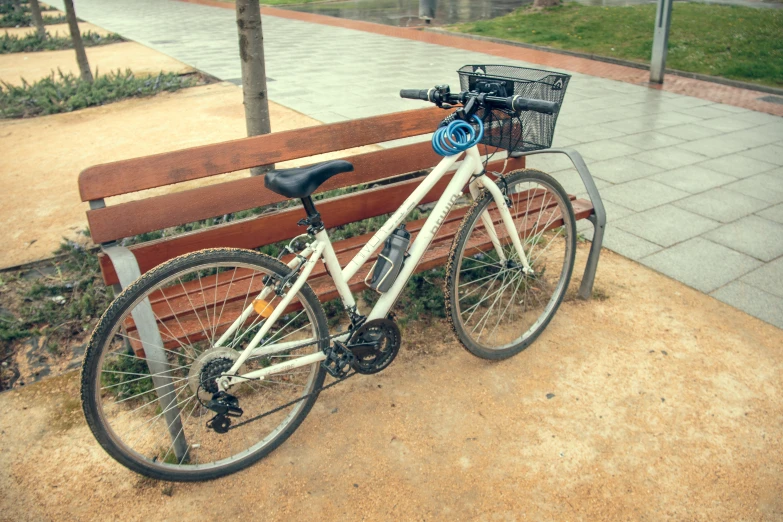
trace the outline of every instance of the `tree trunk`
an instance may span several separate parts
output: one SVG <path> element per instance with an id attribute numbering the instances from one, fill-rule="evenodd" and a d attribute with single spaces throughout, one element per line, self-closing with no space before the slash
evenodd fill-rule
<path id="1" fill-rule="evenodd" d="M 241 61 L 243 90 L 247 132 L 249 136 L 271 133 L 271 126 L 269 112 L 267 84 L 265 70 L 262 27 L 259 0 L 236 0 L 236 12 L 239 40 L 239 48 Z M 260 175 L 272 169 L 274 165 L 267 165 L 251 169 L 251 174 L 255 176 Z"/>
<path id="2" fill-rule="evenodd" d="M 93 75 L 92 75 L 78 25 L 78 21 L 75 12 L 73 4 L 73 0 L 64 0 L 67 21 L 69 25 L 71 36 L 76 54 L 78 64 L 80 69 L 81 77 L 83 80 L 91 83 L 93 82 Z"/>
<path id="3" fill-rule="evenodd" d="M 42 40 L 46 39 L 46 32 L 38 0 L 30 0 L 30 7 L 32 19 L 36 28 L 37 33 L 38 37 Z"/>
<path id="4" fill-rule="evenodd" d="M 545 7 L 550 7 L 557 6 L 561 4 L 561 0 L 534 0 L 533 6 L 542 8 Z"/>

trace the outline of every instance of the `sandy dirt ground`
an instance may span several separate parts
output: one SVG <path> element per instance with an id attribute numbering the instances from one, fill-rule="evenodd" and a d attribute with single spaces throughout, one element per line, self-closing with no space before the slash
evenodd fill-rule
<path id="1" fill-rule="evenodd" d="M 0 268 L 14 266 L 49 257 L 64 237 L 73 238 L 87 226 L 85 212 L 88 206 L 80 201 L 77 183 L 79 172 L 92 165 L 244 137 L 246 133 L 241 88 L 229 83 L 221 83 L 188 89 L 174 93 L 165 93 L 152 98 L 136 99 L 70 113 L 25 120 L 0 120 L 0 176 L 4 189 L 0 220 L 4 225 L 0 231 Z M 273 132 L 315 125 L 318 121 L 276 104 L 270 103 Z M 165 191 L 180 190 L 249 174 L 242 172 L 169 187 Z M 128 198 L 110 198 L 106 203 L 111 204 Z M 359 148 L 344 153 L 351 154 L 371 149 Z M 141 196 L 164 191 L 157 190 L 137 194 Z"/>
<path id="2" fill-rule="evenodd" d="M 85 48 L 92 71 L 98 70 L 100 74 L 112 71 L 130 69 L 139 76 L 157 74 L 161 72 L 192 73 L 192 68 L 172 58 L 134 42 L 123 42 L 111 45 Z M 0 55 L 0 79 L 11 84 L 18 85 L 22 83 L 22 78 L 29 82 L 33 82 L 50 75 L 54 71 L 60 70 L 64 73 L 80 74 L 74 51 L 68 50 L 26 53 L 16 53 Z"/>
<path id="3" fill-rule="evenodd" d="M 17 28 L 0 28 L 0 34 L 4 33 L 13 36 L 25 36 L 35 34 L 37 28 L 33 27 L 19 27 Z M 63 37 L 70 36 L 70 32 L 67 23 L 57 24 L 47 25 L 46 29 L 49 34 L 53 36 L 59 36 Z M 79 23 L 80 33 L 84 34 L 88 31 L 102 35 L 110 34 L 110 32 L 100 27 L 86 22 Z"/>
<path id="4" fill-rule="evenodd" d="M 359 376 L 323 393 L 300 429 L 277 451 L 243 472 L 210 483 L 170 485 L 141 478 L 111 460 L 90 436 L 78 405 L 76 372 L 0 395 L 0 520 L 236 520 L 249 516 L 266 520 L 747 520 L 783 521 L 783 379 L 782 331 L 611 252 L 603 252 L 596 289 L 608 299 L 566 302 L 548 329 L 532 347 L 508 361 L 493 363 L 475 358 L 462 349 L 444 323 L 411 326 L 404 331 L 402 353 L 388 370 L 375 376 Z M 583 263 L 588 245 L 581 245 L 579 259 Z"/>

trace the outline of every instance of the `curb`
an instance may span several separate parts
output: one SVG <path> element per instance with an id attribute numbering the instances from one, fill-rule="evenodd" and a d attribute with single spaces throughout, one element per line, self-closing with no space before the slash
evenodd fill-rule
<path id="1" fill-rule="evenodd" d="M 649 70 L 650 66 L 642 63 L 587 53 L 567 50 L 492 37 L 482 36 L 457 32 L 439 28 L 423 27 L 418 30 L 429 32 L 506 45 L 563 55 L 576 57 L 644 70 Z M 783 96 L 783 89 L 719 77 L 666 68 L 665 73 L 682 77 L 734 87 L 776 95 Z"/>

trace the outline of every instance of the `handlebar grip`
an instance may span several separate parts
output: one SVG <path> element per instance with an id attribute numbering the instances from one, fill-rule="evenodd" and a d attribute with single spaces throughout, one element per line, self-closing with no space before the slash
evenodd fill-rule
<path id="1" fill-rule="evenodd" d="M 400 92 L 400 97 L 403 98 L 414 99 L 419 100 L 430 101 L 429 96 L 429 89 L 402 89 Z"/>
<path id="2" fill-rule="evenodd" d="M 520 111 L 533 111 L 546 114 L 553 114 L 558 112 L 560 107 L 558 103 L 541 100 L 521 98 L 516 96 L 513 100 L 513 109 Z"/>

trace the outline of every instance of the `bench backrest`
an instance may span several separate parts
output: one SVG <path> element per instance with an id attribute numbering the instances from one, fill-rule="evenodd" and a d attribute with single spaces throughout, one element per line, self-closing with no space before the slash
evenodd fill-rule
<path id="1" fill-rule="evenodd" d="M 252 137 L 90 167 L 80 174 L 79 187 L 82 201 L 90 201 L 91 208 L 87 213 L 92 239 L 97 243 L 106 243 L 124 238 L 279 202 L 287 199 L 265 189 L 263 176 L 244 178 L 106 206 L 103 199 L 233 172 L 267 164 L 299 159 L 387 141 L 431 133 L 447 113 L 437 108 L 427 108 Z M 303 211 L 293 208 L 132 246 L 142 273 L 173 257 L 199 249 L 220 246 L 227 247 L 254 248 L 293 237 L 302 231 L 296 224 Z M 332 178 L 321 186 L 318 192 L 373 182 L 434 167 L 441 158 L 433 152 L 429 141 L 350 156 L 356 170 Z M 329 228 L 395 211 L 419 180 L 409 179 L 355 193 L 334 197 L 317 204 Z M 105 283 L 112 284 L 119 282 L 108 257 L 102 256 L 101 265 Z M 445 177 L 423 201 L 434 201 L 441 194 L 449 179 Z M 524 167 L 524 159 L 509 160 L 508 169 Z"/>

